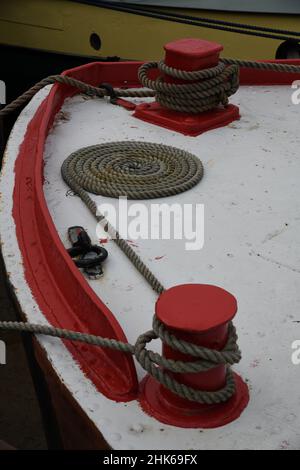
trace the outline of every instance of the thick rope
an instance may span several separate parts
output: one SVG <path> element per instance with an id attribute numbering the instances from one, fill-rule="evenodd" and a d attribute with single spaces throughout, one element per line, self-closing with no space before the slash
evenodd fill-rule
<path id="1" fill-rule="evenodd" d="M 51 326 L 17 322 L 0 322 L 0 330 L 24 332 L 51 336 L 73 341 L 77 341 L 92 345 L 116 350 L 125 353 L 133 354 L 143 369 L 163 385 L 177 395 L 190 401 L 206 404 L 221 403 L 226 401 L 235 393 L 235 382 L 229 366 L 240 361 L 241 355 L 236 343 L 237 338 L 234 326 L 230 322 L 227 343 L 221 351 L 209 349 L 178 339 L 167 331 L 162 323 L 154 316 L 153 323 L 153 329 L 139 336 L 134 345 L 108 338 L 57 328 Z M 220 390 L 211 392 L 193 389 L 177 381 L 166 370 L 176 374 L 185 373 L 196 373 L 208 370 L 224 363 L 227 367 L 226 385 Z M 158 337 L 175 349 L 194 356 L 198 360 L 193 362 L 176 361 L 167 359 L 159 354 L 146 349 L 146 345 Z"/>
<path id="2" fill-rule="evenodd" d="M 34 97 L 36 93 L 46 86 L 51 84 L 58 83 L 65 85 L 70 86 L 79 90 L 83 93 L 89 96 L 95 96 L 102 98 L 109 95 L 107 89 L 90 85 L 86 83 L 65 75 L 53 75 L 43 79 L 6 106 L 0 111 L 0 117 L 5 116 L 21 107 Z M 128 90 L 115 88 L 114 91 L 117 97 L 150 97 L 155 95 L 151 90 L 145 90 L 141 89 L 137 90 Z"/>
<path id="3" fill-rule="evenodd" d="M 300 73 L 300 66 L 289 64 L 284 64 L 268 62 L 262 62 L 242 60 L 226 58 L 220 58 L 220 62 L 226 65 L 236 65 L 242 68 L 249 68 L 268 71 L 288 73 Z"/>
<path id="4" fill-rule="evenodd" d="M 121 142 L 113 142 L 81 148 L 70 155 L 64 162 L 62 166 L 62 176 L 69 186 L 75 191 L 78 186 L 91 193 L 116 198 L 126 195 L 128 199 L 150 199 L 171 196 L 190 189 L 200 181 L 203 175 L 203 166 L 199 159 L 186 151 L 173 147 L 160 144 L 134 141 L 123 141 Z"/>
<path id="5" fill-rule="evenodd" d="M 227 106 L 229 102 L 228 98 L 238 90 L 239 86 L 239 71 L 241 67 L 281 72 L 300 73 L 300 66 L 284 64 L 268 63 L 230 59 L 220 59 L 219 64 L 214 67 L 197 71 L 188 72 L 167 66 L 163 61 L 146 63 L 141 66 L 138 72 L 139 79 L 143 86 L 155 91 L 155 100 L 164 107 L 175 111 L 196 114 L 215 109 L 220 105 Z M 167 75 L 177 80 L 191 81 L 191 83 L 180 84 L 176 83 L 168 83 L 160 76 L 155 80 L 148 78 L 148 72 L 153 69 L 158 69 L 163 75 Z"/>
<path id="6" fill-rule="evenodd" d="M 115 88 L 114 92 L 117 97 L 133 98 L 154 97 L 165 106 L 183 112 L 198 113 L 216 107 L 220 104 L 227 105 L 228 97 L 237 91 L 239 82 L 238 77 L 239 67 L 243 67 L 289 73 L 300 73 L 300 66 L 285 64 L 269 63 L 221 58 L 217 67 L 193 72 L 188 72 L 166 66 L 163 61 L 143 64 L 139 70 L 139 77 L 142 83 L 149 88 L 136 90 Z M 54 75 L 43 79 L 5 107 L 0 112 L 0 118 L 9 114 L 25 104 L 40 90 L 49 84 L 58 83 L 76 88 L 86 95 L 102 98 L 109 95 L 108 89 L 90 85 L 65 75 Z M 178 79 L 195 81 L 199 83 L 181 85 L 164 83 L 161 78 L 154 80 L 150 80 L 147 75 L 148 71 L 153 68 L 157 68 L 164 73 Z"/>
<path id="7" fill-rule="evenodd" d="M 191 114 L 197 114 L 214 109 L 221 104 L 224 106 L 228 106 L 228 97 L 235 93 L 238 89 L 239 85 L 239 67 L 236 65 L 225 66 L 225 64 L 220 64 L 215 67 L 195 72 L 184 72 L 167 66 L 162 62 L 152 62 L 141 65 L 138 73 L 139 79 L 143 86 L 152 89 L 155 93 L 155 100 L 164 107 L 179 112 L 185 112 Z M 181 84 L 166 83 L 160 77 L 155 80 L 148 79 L 148 72 L 152 69 L 157 68 L 162 72 L 177 79 L 189 80 L 193 83 Z"/>
<path id="8" fill-rule="evenodd" d="M 174 195 L 191 188 L 200 181 L 203 176 L 203 167 L 201 161 L 193 155 L 185 151 L 172 147 L 159 144 L 133 141 L 129 143 L 125 141 L 96 145 L 80 149 L 71 154 L 64 162 L 61 169 L 63 178 L 68 185 L 83 201 L 95 217 L 105 228 L 114 241 L 151 286 L 159 295 L 165 289 L 160 282 L 139 256 L 125 240 L 121 238 L 118 232 L 98 210 L 97 206 L 87 192 L 117 198 L 124 195 L 131 199 L 149 199 Z"/>

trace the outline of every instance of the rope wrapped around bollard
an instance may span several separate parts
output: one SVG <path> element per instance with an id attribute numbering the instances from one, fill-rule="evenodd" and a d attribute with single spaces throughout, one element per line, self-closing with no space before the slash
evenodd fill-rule
<path id="1" fill-rule="evenodd" d="M 143 64 L 139 69 L 138 75 L 139 79 L 143 86 L 149 88 L 155 92 L 155 99 L 163 107 L 179 112 L 183 112 L 191 114 L 197 114 L 214 109 L 220 105 L 227 106 L 229 96 L 233 95 L 239 88 L 239 67 L 234 64 L 227 66 L 221 62 L 215 67 L 193 72 L 187 72 L 167 66 L 163 61 L 159 62 L 152 62 Z M 187 84 L 167 83 L 160 76 L 155 80 L 148 79 L 148 72 L 153 69 L 157 69 L 161 72 L 174 78 L 192 82 Z"/>
<path id="2" fill-rule="evenodd" d="M 50 326 L 19 322 L 0 322 L 0 330 L 24 332 L 45 335 L 75 341 L 83 342 L 87 344 L 108 348 L 134 355 L 141 366 L 146 371 L 165 387 L 177 395 L 190 401 L 205 404 L 209 404 L 226 402 L 235 392 L 235 383 L 230 366 L 240 361 L 241 354 L 237 345 L 237 337 L 235 328 L 231 322 L 229 325 L 228 340 L 223 350 L 219 351 L 192 344 L 178 339 L 166 329 L 164 325 L 154 315 L 153 320 L 153 329 L 139 336 L 134 345 L 128 343 L 89 334 L 57 328 Z M 166 370 L 178 373 L 195 373 L 213 368 L 220 364 L 227 364 L 226 384 L 223 389 L 212 392 L 198 390 L 180 383 L 170 376 Z M 159 338 L 173 348 L 195 357 L 198 361 L 190 362 L 177 361 L 164 358 L 162 355 L 146 349 L 146 345 L 156 338 Z"/>

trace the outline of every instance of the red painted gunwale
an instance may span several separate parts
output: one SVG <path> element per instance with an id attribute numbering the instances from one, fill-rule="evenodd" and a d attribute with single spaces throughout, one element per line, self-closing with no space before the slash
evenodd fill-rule
<path id="1" fill-rule="evenodd" d="M 126 341 L 123 330 L 112 313 L 92 290 L 67 253 L 59 237 L 47 206 L 43 191 L 43 156 L 45 141 L 57 113 L 61 108 L 66 98 L 76 95 L 79 91 L 65 85 L 55 84 L 46 99 L 42 102 L 28 126 L 23 142 L 19 149 L 15 167 L 15 183 L 13 199 L 13 214 L 18 242 L 23 259 L 25 278 L 40 309 L 50 324 L 58 327 L 85 332 Z M 97 347 L 65 341 L 67 347 L 80 367 L 101 393 L 111 399 L 118 401 L 128 401 L 138 397 L 138 382 L 132 357 L 118 352 Z M 139 87 L 137 71 L 142 62 L 113 63 L 93 63 L 66 71 L 62 75 L 67 75 L 95 86 L 107 81 L 116 87 Z M 245 69 L 241 69 L 241 85 L 266 85 L 289 84 L 300 78 L 300 74 L 289 74 Z M 300 60 L 273 61 L 273 62 L 300 65 Z"/>

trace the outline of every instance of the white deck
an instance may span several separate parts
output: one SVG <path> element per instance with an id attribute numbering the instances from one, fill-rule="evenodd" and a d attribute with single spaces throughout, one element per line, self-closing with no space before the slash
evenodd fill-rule
<path id="1" fill-rule="evenodd" d="M 184 250 L 184 241 L 136 241 L 137 250 L 166 287 L 187 282 L 215 284 L 228 290 L 238 298 L 239 310 L 235 322 L 243 355 L 241 363 L 235 368 L 250 384 L 250 403 L 239 420 L 222 428 L 202 431 L 167 426 L 144 414 L 136 402 L 124 404 L 112 402 L 97 392 L 78 367 L 59 339 L 39 338 L 56 371 L 88 416 L 100 429 L 108 443 L 115 449 L 300 449 L 300 423 L 299 366 L 293 365 L 291 343 L 300 338 L 299 294 L 300 255 L 299 230 L 300 212 L 299 107 L 291 104 L 291 91 L 290 87 L 256 88 L 241 88 L 230 101 L 240 105 L 242 119 L 227 127 L 206 133 L 196 138 L 186 137 L 132 118 L 127 111 L 96 99 L 71 98 L 63 108 L 66 119 L 58 120 L 47 141 L 45 152 L 45 193 L 49 208 L 63 242 L 67 245 L 66 230 L 71 225 L 83 225 L 96 242 L 95 221 L 78 197 L 66 197 L 67 188 L 60 175 L 61 163 L 71 152 L 81 147 L 109 141 L 132 139 L 163 143 L 185 149 L 200 157 L 205 167 L 205 177 L 194 189 L 161 202 L 205 203 L 205 247 L 197 252 Z M 106 246 L 110 256 L 104 267 L 104 278 L 89 283 L 116 316 L 130 341 L 150 328 L 156 296 L 144 280 L 111 240 Z M 8 146 L 1 187 L 0 232 L 5 260 L 13 285 L 19 288 L 18 297 L 29 321 L 45 321 L 24 281 L 20 267 L 21 261 L 11 216 L 13 171 L 14 160 L 28 122 L 46 92 L 42 90 L 23 112 L 15 127 Z M 158 342 L 151 344 L 151 349 L 161 348 Z M 93 196 L 101 203 L 105 198 Z M 116 200 L 106 198 L 105 200 L 116 204 Z M 139 368 L 138 373 L 141 378 L 144 372 Z"/>

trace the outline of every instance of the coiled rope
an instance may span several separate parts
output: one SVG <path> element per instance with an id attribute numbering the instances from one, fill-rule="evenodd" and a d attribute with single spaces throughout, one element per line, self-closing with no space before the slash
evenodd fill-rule
<path id="1" fill-rule="evenodd" d="M 173 148 L 160 145 L 141 143 L 120 142 L 101 146 L 93 146 L 76 152 L 66 159 L 62 167 L 62 174 L 66 182 L 81 198 L 98 221 L 102 222 L 113 239 L 158 294 L 164 292 L 164 287 L 125 240 L 120 238 L 118 233 L 103 216 L 97 212 L 97 206 L 86 191 L 114 196 L 127 194 L 133 198 L 157 197 L 174 194 L 188 189 L 202 179 L 203 171 L 201 163 L 194 156 Z M 57 328 L 49 326 L 18 322 L 0 322 L 0 329 L 21 331 L 47 335 L 82 342 L 133 354 L 144 369 L 163 385 L 176 394 L 191 401 L 209 404 L 227 401 L 235 392 L 235 385 L 230 366 L 240 361 L 241 355 L 237 345 L 237 336 L 233 324 L 229 322 L 228 340 L 223 350 L 219 351 L 198 346 L 179 339 L 165 329 L 164 325 L 154 316 L 152 330 L 140 335 L 134 345 L 107 338 Z M 300 67 L 283 64 L 262 63 L 222 59 L 214 70 L 204 70 L 190 73 L 169 68 L 162 63 L 144 64 L 139 73 L 146 86 L 152 85 L 153 90 L 132 90 L 114 89 L 116 95 L 126 97 L 143 97 L 156 95 L 163 105 L 175 109 L 183 110 L 183 105 L 188 112 L 198 112 L 215 107 L 220 103 L 226 106 L 228 98 L 238 87 L 238 66 L 286 72 L 300 72 Z M 223 389 L 215 392 L 210 392 L 194 389 L 176 381 L 167 371 L 179 373 L 195 373 L 213 368 L 220 364 L 225 364 L 227 368 L 227 381 Z M 90 96 L 105 97 L 108 93 L 107 89 L 89 85 L 67 76 L 56 75 L 44 79 L 0 111 L 0 117 L 8 114 L 24 104 L 46 85 L 56 82 L 77 88 L 82 92 Z M 191 355 L 197 359 L 194 363 L 169 360 L 145 347 L 152 339 L 159 338 L 171 347 L 183 353 Z M 150 81 L 147 77 L 148 70 L 155 67 L 176 78 L 187 80 L 199 80 L 197 84 L 162 86 L 162 80 Z M 167 173 L 170 187 L 163 187 L 161 181 Z M 153 181 L 152 189 L 145 184 L 150 175 Z M 193 96 L 193 100 L 188 99 L 187 85 Z M 83 179 L 80 175 L 80 171 L 87 172 Z M 179 165 L 178 158 L 182 160 Z M 197 106 L 192 101 L 197 101 Z"/>
<path id="2" fill-rule="evenodd" d="M 200 181 L 203 175 L 203 166 L 199 159 L 186 151 L 173 147 L 160 144 L 132 141 L 125 141 L 121 142 L 114 142 L 91 146 L 80 149 L 71 154 L 64 162 L 62 166 L 62 176 L 69 186 L 76 192 L 79 187 L 91 193 L 116 198 L 126 195 L 128 199 L 149 199 L 170 196 L 190 189 Z"/>
<path id="3" fill-rule="evenodd" d="M 61 170 L 63 178 L 68 185 L 82 200 L 94 216 L 104 227 L 114 241 L 156 292 L 160 294 L 164 289 L 160 282 L 129 244 L 124 240 L 106 218 L 99 212 L 96 204 L 87 192 L 117 198 L 121 196 L 126 196 L 130 199 L 149 199 L 174 195 L 191 188 L 200 181 L 203 176 L 203 167 L 201 161 L 193 155 L 185 151 L 172 147 L 159 144 L 140 142 L 128 142 L 124 141 L 90 146 L 76 151 L 69 156 L 63 163 Z"/>

